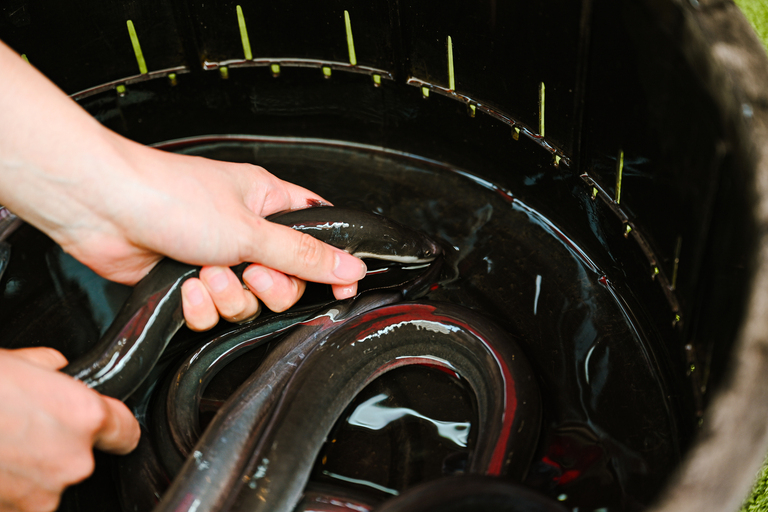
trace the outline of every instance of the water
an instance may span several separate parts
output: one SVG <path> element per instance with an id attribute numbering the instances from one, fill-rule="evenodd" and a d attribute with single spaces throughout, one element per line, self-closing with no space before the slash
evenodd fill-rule
<path id="1" fill-rule="evenodd" d="M 679 460 L 678 412 L 671 406 L 666 376 L 661 373 L 645 335 L 653 326 L 642 325 L 595 261 L 602 260 L 584 252 L 568 234 L 509 192 L 472 175 L 430 161 L 363 147 L 289 141 L 208 140 L 172 148 L 176 151 L 232 161 L 258 163 L 280 177 L 314 190 L 335 204 L 377 212 L 425 231 L 442 243 L 449 253 L 441 285 L 429 293 L 427 299 L 450 301 L 484 312 L 517 336 L 538 377 L 544 410 L 540 442 L 525 483 L 571 508 L 637 511 L 648 504 Z M 422 480 L 460 471 L 475 438 L 471 427 L 476 421 L 471 392 L 461 379 L 428 367 L 408 367 L 391 372 L 374 381 L 342 415 L 316 462 L 313 479 L 348 486 L 384 498 Z M 58 346 L 70 357 L 96 338 L 125 295 L 126 288 L 108 284 L 81 268 L 32 228 L 24 227 L 8 238 L 15 251 L 0 286 L 4 290 L 0 310 L 0 339 L 5 347 L 38 344 Z M 263 355 L 256 353 L 233 363 L 210 384 L 204 399 L 203 421 L 247 376 Z"/>

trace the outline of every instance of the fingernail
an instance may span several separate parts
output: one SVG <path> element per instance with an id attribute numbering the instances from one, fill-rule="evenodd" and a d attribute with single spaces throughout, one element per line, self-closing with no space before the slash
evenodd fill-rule
<path id="1" fill-rule="evenodd" d="M 339 279 L 346 282 L 355 282 L 365 277 L 367 268 L 361 260 L 343 251 L 337 251 L 335 255 L 335 267 L 332 273 Z"/>
<path id="2" fill-rule="evenodd" d="M 183 287 L 183 291 L 188 303 L 192 306 L 197 306 L 203 303 L 204 299 L 203 293 L 198 284 L 194 283 L 191 283 L 187 286 Z"/>
<path id="3" fill-rule="evenodd" d="M 223 269 L 215 268 L 210 271 L 207 282 L 213 292 L 220 293 L 224 291 L 227 287 L 229 283 L 229 280 Z"/>
<path id="4" fill-rule="evenodd" d="M 310 207 L 314 207 L 333 206 L 331 203 L 321 199 L 317 199 L 311 198 L 307 200 L 307 206 Z"/>
<path id="5" fill-rule="evenodd" d="M 243 320 L 238 321 L 235 323 L 241 324 L 245 324 L 250 322 L 254 320 L 258 317 L 259 317 L 262 311 L 261 304 L 262 303 L 257 303 L 257 311 L 251 316 L 250 317 Z"/>
<path id="6" fill-rule="evenodd" d="M 336 298 L 340 300 L 352 297 L 357 293 L 357 284 L 341 287 L 336 289 L 336 293 L 335 294 Z"/>
<path id="7" fill-rule="evenodd" d="M 250 267 L 243 273 L 243 278 L 251 289 L 256 292 L 263 292 L 269 289 L 273 286 L 273 280 L 269 272 L 267 272 L 263 267 Z"/>

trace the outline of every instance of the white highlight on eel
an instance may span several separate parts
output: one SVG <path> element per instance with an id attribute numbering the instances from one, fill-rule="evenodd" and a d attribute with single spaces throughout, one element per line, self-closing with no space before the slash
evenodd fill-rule
<path id="1" fill-rule="evenodd" d="M 368 252 L 356 251 L 351 253 L 355 257 L 362 259 L 370 258 L 371 259 L 378 259 L 400 263 L 409 264 L 425 263 L 433 261 L 435 257 L 424 258 L 420 258 L 416 256 L 380 254 Z"/>
<path id="2" fill-rule="evenodd" d="M 537 307 L 541 289 L 541 284 L 542 276 L 537 274 L 536 279 L 536 287 L 533 311 L 535 316 L 537 313 Z"/>
<path id="3" fill-rule="evenodd" d="M 422 329 L 441 334 L 450 334 L 450 332 L 456 332 L 460 330 L 459 327 L 426 320 L 408 320 L 392 324 L 387 326 L 374 333 L 357 340 L 360 343 L 368 341 L 375 338 L 378 338 L 389 333 L 402 326 L 415 326 L 418 331 Z"/>

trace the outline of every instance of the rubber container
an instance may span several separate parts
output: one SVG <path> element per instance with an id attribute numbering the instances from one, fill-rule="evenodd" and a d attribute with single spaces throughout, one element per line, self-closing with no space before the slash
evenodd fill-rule
<path id="1" fill-rule="evenodd" d="M 326 2 L 257 2 L 249 0 L 113 0 L 89 1 L 9 0 L 0 5 L 0 38 L 20 53 L 106 126 L 141 143 L 218 139 L 228 135 L 271 141 L 311 141 L 385 150 L 464 170 L 493 184 L 494 190 L 534 207 L 578 247 L 597 257 L 605 278 L 635 324 L 643 326 L 648 358 L 658 367 L 662 388 L 668 391 L 658 407 L 674 410 L 676 440 L 682 461 L 655 494 L 653 511 L 736 511 L 768 448 L 768 242 L 768 59 L 745 19 L 731 1 L 711 0 L 448 0 L 441 2 L 330 0 Z"/>

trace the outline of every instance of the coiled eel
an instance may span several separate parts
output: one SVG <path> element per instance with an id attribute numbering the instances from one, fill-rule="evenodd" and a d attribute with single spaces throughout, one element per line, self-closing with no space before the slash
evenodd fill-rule
<path id="1" fill-rule="evenodd" d="M 441 366 L 462 376 L 475 394 L 479 419 L 476 446 L 468 461 L 467 472 L 523 478 L 538 440 L 541 407 L 538 388 L 527 360 L 515 342 L 504 330 L 488 319 L 466 308 L 450 304 L 408 303 L 387 306 L 365 313 L 322 341 L 295 372 L 253 457 L 231 511 L 290 511 L 298 503 L 315 459 L 326 437 L 337 419 L 358 392 L 383 373 L 404 365 L 425 364 Z"/>
<path id="2" fill-rule="evenodd" d="M 181 305 L 181 285 L 189 278 L 198 276 L 200 268 L 164 258 L 148 275 L 138 283 L 113 322 L 97 344 L 87 353 L 65 367 L 63 371 L 103 394 L 123 400 L 141 384 L 156 363 L 170 339 L 184 323 Z M 432 261 L 441 249 L 423 234 L 379 215 L 344 208 L 328 207 L 316 207 L 277 214 L 267 217 L 269 221 L 287 226 L 310 235 L 356 256 L 408 263 L 422 263 Z M 247 264 L 232 267 L 240 275 Z"/>
<path id="3" fill-rule="evenodd" d="M 203 392 L 213 377 L 230 362 L 246 352 L 255 348 L 320 313 L 316 307 L 310 310 L 292 311 L 276 315 L 256 325 L 248 325 L 224 334 L 206 342 L 186 356 L 170 381 L 170 385 L 165 400 L 159 398 L 157 406 L 166 408 L 165 418 L 172 442 L 182 458 L 190 454 L 201 433 L 200 431 L 198 411 Z"/>

